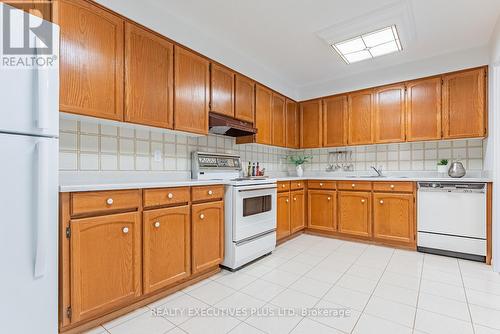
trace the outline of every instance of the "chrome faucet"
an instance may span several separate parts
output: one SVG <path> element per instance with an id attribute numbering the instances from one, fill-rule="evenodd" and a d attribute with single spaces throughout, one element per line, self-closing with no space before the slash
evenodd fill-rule
<path id="1" fill-rule="evenodd" d="M 382 177 L 383 175 L 382 169 L 381 167 L 377 168 L 375 166 L 371 166 L 372 169 L 376 172 L 379 177 Z"/>

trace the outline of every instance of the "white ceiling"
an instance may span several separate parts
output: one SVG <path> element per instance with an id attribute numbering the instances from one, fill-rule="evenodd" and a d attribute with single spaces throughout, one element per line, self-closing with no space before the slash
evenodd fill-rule
<path id="1" fill-rule="evenodd" d="M 369 73 L 386 68 L 396 69 L 398 65 L 412 63 L 442 55 L 483 47 L 488 44 L 500 12 L 500 0 L 308 0 L 142 0 L 143 8 L 148 4 L 165 14 L 165 20 L 173 16 L 194 31 L 198 31 L 218 45 L 245 56 L 248 60 L 258 64 L 275 78 L 281 80 L 288 93 L 295 90 L 295 97 L 315 96 L 314 87 L 322 83 L 333 82 L 351 77 L 362 77 L 363 73 Z M 354 36 L 368 31 L 358 31 L 387 21 L 395 13 L 393 4 L 409 7 L 404 13 L 405 20 L 394 19 L 398 25 L 404 49 L 402 53 L 390 55 L 370 61 L 346 65 L 318 35 L 322 31 L 339 31 L 338 36 Z M 186 45 L 200 51 L 209 50 L 209 45 Z M 109 3 L 118 6 L 119 1 L 101 0 L 104 4 Z M 140 22 L 148 26 L 146 14 Z M 255 73 L 246 73 L 243 65 L 240 71 L 251 76 Z M 263 78 L 264 84 L 274 81 Z"/>

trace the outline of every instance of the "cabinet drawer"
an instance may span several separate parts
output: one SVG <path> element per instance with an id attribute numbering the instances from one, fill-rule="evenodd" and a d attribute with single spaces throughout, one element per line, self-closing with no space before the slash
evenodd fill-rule
<path id="1" fill-rule="evenodd" d="M 371 191 L 372 189 L 372 183 L 370 182 L 366 182 L 360 181 L 362 182 L 352 181 L 339 181 L 338 184 L 338 189 L 343 190 L 352 190 Z"/>
<path id="2" fill-rule="evenodd" d="M 299 190 L 304 188 L 304 185 L 305 181 L 301 181 L 303 180 L 299 181 L 291 181 L 290 185 L 290 189 L 293 190 Z"/>
<path id="3" fill-rule="evenodd" d="M 148 189 L 144 190 L 144 207 L 155 207 L 159 206 L 179 204 L 188 203 L 190 200 L 190 187 L 181 187 L 179 188 L 168 188 L 152 189 Z"/>
<path id="4" fill-rule="evenodd" d="M 373 186 L 374 191 L 389 192 L 413 192 L 414 190 L 414 186 L 413 182 L 375 182 L 374 181 Z"/>
<path id="5" fill-rule="evenodd" d="M 215 200 L 219 200 L 224 198 L 224 186 L 220 185 L 213 185 L 209 186 L 204 186 L 192 187 L 192 201 L 195 202 Z"/>
<path id="6" fill-rule="evenodd" d="M 308 183 L 308 188 L 311 189 L 326 189 L 335 190 L 336 188 L 336 182 L 334 181 L 313 180 L 309 180 Z"/>
<path id="7" fill-rule="evenodd" d="M 139 190 L 124 190 L 122 191 L 110 191 L 88 192 L 73 193 L 71 196 L 71 215 L 74 216 L 97 213 L 120 211 L 139 208 L 141 200 Z"/>
<path id="8" fill-rule="evenodd" d="M 280 181 L 278 182 L 277 183 L 277 191 L 280 192 L 288 191 L 290 188 L 290 181 Z"/>

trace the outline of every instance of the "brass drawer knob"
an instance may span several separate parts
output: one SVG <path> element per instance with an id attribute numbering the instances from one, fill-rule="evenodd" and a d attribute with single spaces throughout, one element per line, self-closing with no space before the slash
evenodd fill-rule
<path id="1" fill-rule="evenodd" d="M 167 197 L 170 199 L 171 199 L 175 196 L 171 193 L 168 193 Z"/>
<path id="2" fill-rule="evenodd" d="M 391 189 L 394 189 L 395 187 L 394 183 L 393 185 L 392 183 L 390 186 Z"/>
<path id="3" fill-rule="evenodd" d="M 208 193 L 208 195 L 213 195 L 213 191 L 211 190 L 209 190 Z"/>
<path id="4" fill-rule="evenodd" d="M 328 199 L 329 202 L 331 199 L 331 197 L 326 198 Z"/>
<path id="5" fill-rule="evenodd" d="M 356 185 L 354 183 L 351 185 L 353 189 L 354 188 L 355 188 Z"/>
<path id="6" fill-rule="evenodd" d="M 293 198 L 294 201 L 298 200 L 296 199 L 298 198 Z"/>
<path id="7" fill-rule="evenodd" d="M 112 205 L 114 202 L 112 198 L 108 198 L 106 201 L 107 205 Z"/>
<path id="8" fill-rule="evenodd" d="M 381 201 L 379 202 L 381 205 L 385 203 L 384 202 L 383 200 L 379 200 Z"/>
<path id="9" fill-rule="evenodd" d="M 367 200 L 363 199 L 362 198 L 361 203 L 365 203 L 366 201 Z"/>
<path id="10" fill-rule="evenodd" d="M 323 183 L 319 183 L 319 184 L 322 188 L 323 184 Z"/>

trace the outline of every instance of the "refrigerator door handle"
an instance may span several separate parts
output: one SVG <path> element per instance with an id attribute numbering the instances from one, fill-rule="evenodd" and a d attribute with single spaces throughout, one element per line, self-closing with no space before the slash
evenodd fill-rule
<path id="1" fill-rule="evenodd" d="M 48 242 L 49 216 L 49 210 L 48 212 L 49 203 L 47 203 L 49 196 L 49 144 L 46 139 L 41 139 L 36 143 L 37 159 L 37 192 L 36 196 L 37 200 L 36 235 L 36 244 L 34 264 L 34 277 L 39 278 L 44 276 L 46 271 L 46 262 Z"/>
<path id="2" fill-rule="evenodd" d="M 49 73 L 48 69 L 41 66 L 36 66 L 36 72 L 37 94 L 38 102 L 36 106 L 38 114 L 37 123 L 37 128 L 42 129 L 47 129 L 50 127 L 49 123 L 50 105 L 49 107 L 50 101 L 49 94 L 50 84 L 50 80 Z M 35 57 L 39 56 L 38 49 L 44 47 L 40 44 L 43 43 L 34 35 Z"/>

